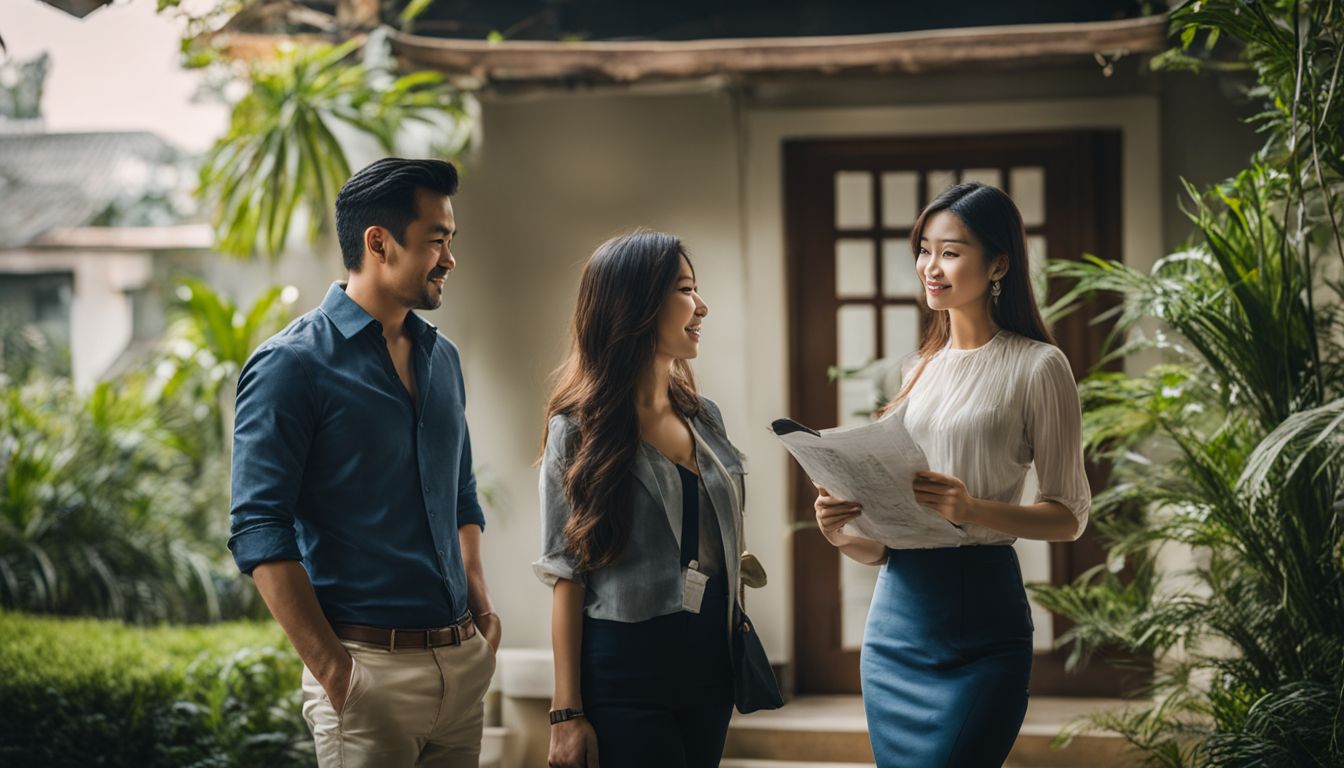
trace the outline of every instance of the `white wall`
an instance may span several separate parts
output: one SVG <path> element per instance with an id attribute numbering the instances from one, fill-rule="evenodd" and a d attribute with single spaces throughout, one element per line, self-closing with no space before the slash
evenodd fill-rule
<path id="1" fill-rule="evenodd" d="M 454 202 L 460 233 L 453 247 L 458 263 L 445 291 L 445 308 L 429 315 L 462 348 L 468 391 L 468 413 L 477 465 L 504 497 L 489 513 L 484 549 L 493 596 L 505 623 L 505 644 L 517 647 L 548 647 L 550 594 L 531 574 L 529 563 L 539 555 L 540 537 L 535 461 L 540 443 L 548 376 L 564 357 L 581 264 L 603 239 L 641 225 L 681 235 L 691 252 L 710 312 L 697 373 L 703 393 L 720 402 L 734 431 L 746 430 L 742 361 L 746 356 L 738 182 L 731 99 L 722 94 L 653 97 L 561 93 L 522 99 L 483 100 L 483 147 L 465 168 L 461 190 Z"/>

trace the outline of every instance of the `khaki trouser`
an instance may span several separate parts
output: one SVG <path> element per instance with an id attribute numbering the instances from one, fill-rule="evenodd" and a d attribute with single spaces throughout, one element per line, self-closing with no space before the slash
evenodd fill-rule
<path id="1" fill-rule="evenodd" d="M 494 651 L 479 632 L 460 645 L 391 652 L 384 648 L 343 640 L 353 659 L 349 691 L 342 711 L 337 714 L 322 686 L 306 667 L 303 672 L 303 713 L 313 735 L 320 768 L 408 767 L 477 768 L 483 727 L 483 698 L 495 669 Z"/>

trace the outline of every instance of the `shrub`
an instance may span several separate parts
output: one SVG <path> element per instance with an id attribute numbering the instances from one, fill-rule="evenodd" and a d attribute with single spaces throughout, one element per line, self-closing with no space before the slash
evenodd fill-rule
<path id="1" fill-rule="evenodd" d="M 42 618 L 16 613 L 0 613 L 0 764 L 19 766 L 190 766 L 194 768 L 237 766 L 307 766 L 315 764 L 310 736 L 301 715 L 300 661 L 275 623 L 252 622 L 223 623 L 207 627 L 134 627 L 111 621 Z"/>
<path id="2" fill-rule="evenodd" d="M 276 286 L 245 309 L 196 280 L 180 284 L 172 333 L 153 358 L 82 393 L 68 379 L 34 375 L 0 392 L 0 607 L 12 610 L 121 619 L 141 623 L 257 618 L 266 614 L 249 580 L 240 578 L 224 546 L 228 533 L 228 450 L 236 375 L 253 348 L 287 320 L 291 295 Z M 0 348 L 14 349 L 6 336 L 0 334 Z M 0 367 L 0 381 L 10 374 Z"/>
<path id="3" fill-rule="evenodd" d="M 1115 648 L 1156 658 L 1150 705 L 1093 718 L 1094 724 L 1117 730 L 1140 750 L 1147 765 L 1263 768 L 1344 765 L 1344 344 L 1344 284 L 1337 279 L 1344 254 L 1344 111 L 1338 92 L 1344 37 L 1344 6 L 1336 0 L 1202 0 L 1183 4 L 1171 14 L 1182 44 L 1164 57 L 1167 65 L 1251 71 L 1257 83 L 1249 94 L 1265 107 L 1255 118 L 1267 140 L 1245 171 L 1207 190 L 1192 189 L 1188 213 L 1197 228 L 1187 248 L 1158 261 L 1148 273 L 1098 259 L 1054 265 L 1053 274 L 1077 280 L 1074 290 L 1061 304 L 1098 290 L 1118 299 L 1116 357 L 1146 348 L 1161 352 L 1163 363 L 1141 374 L 1095 373 L 1081 387 L 1088 447 L 1114 467 L 1111 486 L 1093 501 L 1094 519 L 1108 542 L 1111 566 L 1129 565 L 1135 578 L 1125 582 L 1110 568 L 1098 567 L 1073 584 L 1035 589 L 1040 603 L 1072 621 L 1061 641 L 1079 662 L 1098 650 Z M 1163 581 L 1156 559 L 1163 550 L 1192 550 L 1188 568 Z M 1139 332 L 1154 320 L 1165 330 L 1150 340 Z"/>

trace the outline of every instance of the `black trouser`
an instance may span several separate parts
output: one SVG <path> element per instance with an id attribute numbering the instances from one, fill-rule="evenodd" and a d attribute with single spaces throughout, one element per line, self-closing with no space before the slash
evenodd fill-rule
<path id="1" fill-rule="evenodd" d="M 733 705 L 732 673 L 727 640 L 727 599 L 723 580 L 720 576 L 707 583 L 700 614 L 682 612 L 634 623 L 584 618 L 581 678 L 584 709 L 597 734 L 599 763 L 604 768 L 710 768 L 720 763 Z"/>

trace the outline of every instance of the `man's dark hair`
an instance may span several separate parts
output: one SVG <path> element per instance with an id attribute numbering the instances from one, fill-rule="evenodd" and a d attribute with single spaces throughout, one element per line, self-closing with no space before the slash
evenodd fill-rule
<path id="1" fill-rule="evenodd" d="M 417 216 L 416 189 L 425 189 L 448 196 L 454 195 L 458 187 L 457 169 L 447 161 L 432 159 L 406 159 L 389 157 L 376 161 L 354 174 L 340 189 L 335 201 L 336 229 L 345 267 L 352 272 L 361 268 L 364 249 L 363 234 L 370 225 L 386 228 L 398 243 L 403 245 L 407 227 Z"/>

